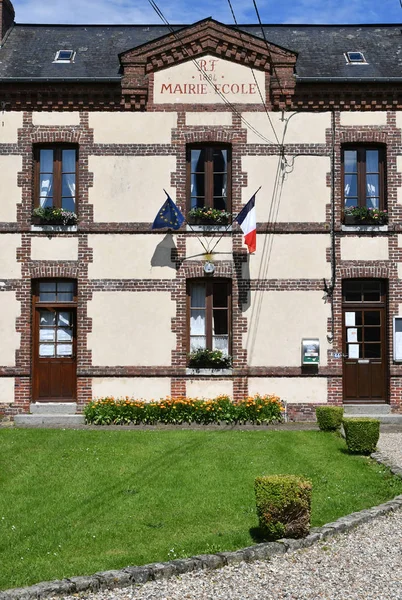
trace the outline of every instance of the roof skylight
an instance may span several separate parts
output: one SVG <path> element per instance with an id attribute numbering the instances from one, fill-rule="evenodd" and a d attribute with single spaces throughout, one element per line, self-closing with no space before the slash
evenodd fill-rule
<path id="1" fill-rule="evenodd" d="M 69 63 L 73 62 L 75 56 L 75 52 L 72 50 L 58 50 L 56 54 L 55 58 L 53 62 L 62 63 Z"/>
<path id="2" fill-rule="evenodd" d="M 362 52 L 358 51 L 348 51 L 350 52 L 346 52 L 345 56 L 348 64 L 367 64 L 366 60 Z"/>

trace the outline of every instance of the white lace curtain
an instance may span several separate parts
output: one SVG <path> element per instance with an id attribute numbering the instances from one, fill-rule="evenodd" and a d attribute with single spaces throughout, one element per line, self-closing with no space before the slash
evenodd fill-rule
<path id="1" fill-rule="evenodd" d="M 40 181 L 39 183 L 40 207 L 49 207 L 53 206 L 53 193 L 54 187 L 53 180 L 54 176 L 53 172 L 54 168 L 54 149 L 42 149 L 40 152 Z M 73 149 L 66 149 L 62 151 L 62 185 L 61 196 L 65 198 L 68 197 L 72 198 L 75 205 L 76 169 L 76 151 Z"/>
<path id="2" fill-rule="evenodd" d="M 191 286 L 191 303 L 190 326 L 191 351 L 201 348 L 206 348 L 206 293 L 205 286 L 202 284 Z"/>

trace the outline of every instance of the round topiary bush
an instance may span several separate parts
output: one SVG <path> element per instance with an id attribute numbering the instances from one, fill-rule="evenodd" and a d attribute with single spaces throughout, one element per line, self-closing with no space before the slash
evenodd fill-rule
<path id="1" fill-rule="evenodd" d="M 320 406 L 316 408 L 316 416 L 317 420 L 320 430 L 325 431 L 336 431 L 340 429 L 342 422 L 344 412 L 342 407 L 330 406 Z"/>
<path id="2" fill-rule="evenodd" d="M 377 419 L 363 418 L 355 419 L 343 419 L 343 424 L 345 432 L 346 443 L 349 451 L 352 452 L 362 454 L 370 454 L 376 450 L 380 432 L 380 423 Z"/>

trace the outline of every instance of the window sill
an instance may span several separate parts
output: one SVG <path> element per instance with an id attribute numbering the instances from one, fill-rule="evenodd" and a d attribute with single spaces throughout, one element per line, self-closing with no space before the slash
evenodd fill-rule
<path id="1" fill-rule="evenodd" d="M 353 232 L 388 232 L 388 224 L 380 225 L 365 225 L 353 224 L 355 225 L 342 224 L 341 229 L 342 231 Z"/>
<path id="2" fill-rule="evenodd" d="M 186 368 L 186 375 L 205 376 L 230 376 L 233 372 L 233 368 L 223 369 L 201 368 Z"/>
<path id="3" fill-rule="evenodd" d="M 232 232 L 232 225 L 216 225 L 210 224 L 202 225 L 196 224 L 198 225 L 194 225 L 186 224 L 186 231 L 191 231 L 199 233 L 204 232 Z"/>
<path id="4" fill-rule="evenodd" d="M 31 232 L 42 232 L 51 233 L 64 232 L 62 233 L 69 232 L 78 232 L 78 225 L 31 225 Z"/>

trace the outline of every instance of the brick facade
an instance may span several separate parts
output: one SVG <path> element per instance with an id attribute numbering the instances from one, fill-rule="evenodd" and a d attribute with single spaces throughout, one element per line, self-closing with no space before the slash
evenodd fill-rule
<path id="1" fill-rule="evenodd" d="M 5 103 L 4 121 L 14 113 L 23 114 L 15 143 L 0 141 L 0 157 L 21 157 L 22 167 L 15 177 L 22 198 L 16 207 L 16 221 L 0 221 L 0 236 L 21 236 L 15 259 L 21 269 L 21 277 L 3 278 L 0 267 L 1 292 L 14 292 L 21 311 L 14 325 L 20 341 L 13 366 L 0 364 L 0 378 L 15 378 L 15 396 L 11 399 L 0 398 L 0 411 L 12 416 L 29 410 L 32 394 L 32 281 L 48 278 L 77 280 L 78 291 L 77 322 L 77 398 L 79 411 L 93 395 L 93 379 L 121 378 L 132 380 L 132 395 L 136 396 L 136 381 L 169 378 L 172 397 L 186 396 L 190 379 L 213 386 L 213 381 L 231 381 L 233 399 L 239 401 L 261 385 L 260 393 L 277 393 L 266 381 L 286 383 L 294 390 L 299 380 L 317 381 L 317 391 L 325 381 L 326 393 L 315 392 L 309 400 L 289 392 L 288 417 L 297 420 L 312 420 L 316 404 L 343 403 L 342 361 L 334 355 L 342 351 L 342 281 L 353 278 L 386 279 L 388 290 L 387 323 L 389 374 L 389 402 L 394 412 L 401 412 L 402 365 L 393 361 L 392 316 L 398 314 L 402 288 L 398 263 L 402 263 L 401 225 L 402 207 L 397 195 L 402 183 L 397 157 L 402 156 L 401 131 L 396 118 L 400 100 L 393 86 L 331 86 L 300 84 L 294 78 L 295 53 L 268 46 L 265 42 L 208 20 L 125 53 L 121 57 L 123 76 L 121 84 L 57 83 L 5 83 L 0 90 L 0 102 Z M 164 182 L 174 190 L 174 199 L 181 211 L 186 213 L 186 148 L 190 143 L 230 144 L 232 157 L 232 212 L 237 215 L 248 198 L 254 160 L 274 160 L 278 167 L 269 176 L 274 182 L 272 196 L 262 190 L 257 197 L 257 213 L 266 217 L 258 222 L 257 251 L 261 259 L 258 276 L 250 275 L 251 264 L 238 226 L 224 233 L 205 233 L 205 237 L 231 243 L 231 254 L 215 261 L 214 277 L 231 280 L 233 372 L 220 378 L 187 374 L 186 289 L 188 279 L 204 278 L 204 257 L 188 257 L 188 248 L 200 234 L 182 228 L 175 236 L 170 258 L 174 266 L 174 277 L 91 277 L 96 252 L 91 243 L 112 236 L 150 236 L 156 245 L 162 240 L 160 231 L 150 230 L 152 220 L 98 220 L 99 200 L 92 191 L 99 172 L 90 168 L 93 157 L 108 157 L 111 163 L 123 157 L 170 158 L 174 159 L 175 168 L 163 174 Z M 166 334 L 175 340 L 170 350 L 170 364 L 142 364 L 137 359 L 131 364 L 96 364 L 90 338 L 100 323 L 90 316 L 95 296 L 124 292 L 141 295 L 168 292 L 176 310 Z M 154 73 L 202 56 L 207 52 L 229 62 L 265 72 L 266 105 L 244 103 L 228 104 L 154 103 Z M 382 144 L 386 149 L 388 230 L 355 232 L 342 228 L 341 147 L 346 143 Z M 78 231 L 32 231 L 33 183 L 33 149 L 37 144 L 72 143 L 78 147 Z M 299 363 L 300 349 L 284 326 L 281 339 L 265 339 L 271 357 L 276 357 L 272 346 L 277 342 L 280 356 L 291 355 L 290 362 L 266 359 L 255 348 L 264 348 L 258 330 L 275 326 L 276 316 L 266 311 L 266 298 L 290 299 L 297 309 L 298 293 L 314 300 L 321 293 L 323 310 L 317 318 L 320 323 L 320 341 L 324 354 L 320 366 L 308 368 Z M 171 129 L 170 143 L 96 142 L 97 131 L 90 121 L 92 113 L 117 114 L 177 114 L 177 125 Z M 265 113 L 266 109 L 290 120 L 290 110 L 306 116 L 329 113 L 328 124 L 320 142 L 251 143 L 248 139 L 251 129 L 245 113 Z M 306 220 L 278 219 L 281 210 L 288 210 L 282 199 L 283 188 L 292 181 L 301 158 L 325 161 L 329 168 L 321 176 L 324 194 L 315 216 Z M 290 247 L 298 243 L 299 236 L 308 236 L 313 258 L 317 243 L 326 242 L 325 255 L 319 257 L 323 268 L 310 267 L 314 275 L 286 276 L 285 263 L 283 278 L 270 275 L 279 238 L 289 240 L 289 258 L 283 262 L 293 261 Z M 384 239 L 389 248 L 387 258 L 349 260 L 342 259 L 342 240 L 351 238 Z M 75 260 L 32 259 L 32 245 L 42 238 L 78 240 L 78 252 Z M 341 125 L 341 111 L 386 111 L 385 125 Z M 34 125 L 33 112 L 80 112 L 78 125 Z M 230 113 L 232 124 L 218 125 L 202 124 L 202 114 Z M 298 202 L 309 202 L 308 195 L 302 198 L 286 196 L 300 215 Z M 187 114 L 200 114 L 200 125 L 187 125 Z M 141 339 L 144 345 L 158 344 L 158 339 Z M 307 329 L 304 335 L 315 337 L 315 332 Z M 130 261 L 130 256 L 121 256 L 122 261 Z"/>

